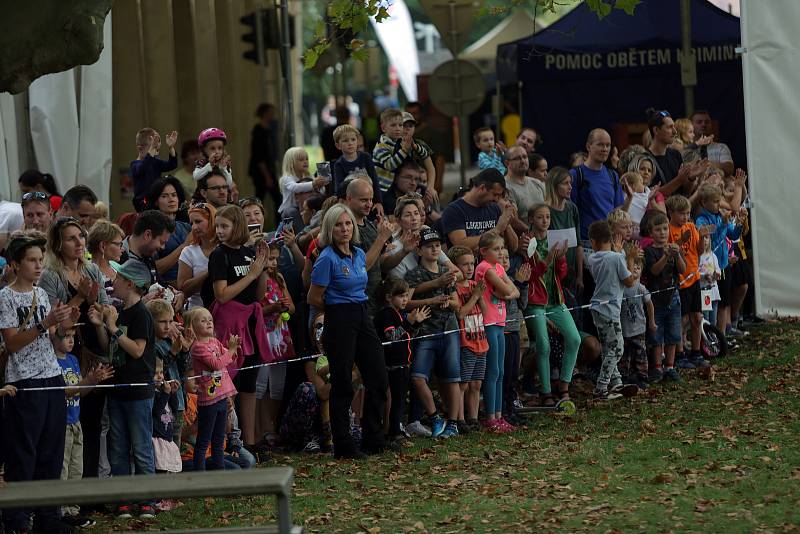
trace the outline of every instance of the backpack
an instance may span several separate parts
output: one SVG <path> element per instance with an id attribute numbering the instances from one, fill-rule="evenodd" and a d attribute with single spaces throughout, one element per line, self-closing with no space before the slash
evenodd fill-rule
<path id="1" fill-rule="evenodd" d="M 583 164 L 576 168 L 576 174 L 573 186 L 577 189 L 578 193 L 576 199 L 580 201 L 580 193 L 589 185 L 585 182 L 582 167 L 583 169 Z M 612 183 L 612 187 L 615 193 L 618 191 L 622 194 L 620 179 L 617 171 L 609 168 L 608 170 L 611 174 Z"/>

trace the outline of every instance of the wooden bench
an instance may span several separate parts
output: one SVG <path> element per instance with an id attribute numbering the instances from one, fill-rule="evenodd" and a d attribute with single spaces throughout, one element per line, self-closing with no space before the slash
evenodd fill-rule
<path id="1" fill-rule="evenodd" d="M 166 531 L 175 534 L 182 533 L 193 534 L 216 533 L 261 534 L 265 533 L 296 534 L 302 533 L 303 528 L 292 525 L 290 500 L 294 471 L 289 467 L 225 471 L 190 472 L 173 475 L 149 475 L 61 481 L 51 480 L 9 483 L 0 489 L 0 509 L 15 508 L 30 508 L 109 503 L 136 502 L 168 498 L 191 498 L 245 495 L 276 495 L 278 524 L 274 526 L 246 527 L 231 527 L 216 529 L 203 528 L 190 530 Z"/>

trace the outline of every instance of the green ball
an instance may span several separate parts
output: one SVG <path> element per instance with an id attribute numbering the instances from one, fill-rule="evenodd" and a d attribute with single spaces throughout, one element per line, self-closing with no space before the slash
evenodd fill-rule
<path id="1" fill-rule="evenodd" d="M 280 317 L 281 317 L 282 320 L 287 321 L 290 319 L 290 314 L 287 312 L 283 312 Z"/>

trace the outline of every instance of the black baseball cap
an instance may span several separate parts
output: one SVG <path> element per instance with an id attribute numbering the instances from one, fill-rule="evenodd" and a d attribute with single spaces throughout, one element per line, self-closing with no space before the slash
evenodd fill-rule
<path id="1" fill-rule="evenodd" d="M 430 228 L 426 228 L 421 231 L 420 237 L 419 246 L 422 246 L 433 242 L 437 242 L 441 243 L 442 239 L 440 235 L 436 230 Z"/>

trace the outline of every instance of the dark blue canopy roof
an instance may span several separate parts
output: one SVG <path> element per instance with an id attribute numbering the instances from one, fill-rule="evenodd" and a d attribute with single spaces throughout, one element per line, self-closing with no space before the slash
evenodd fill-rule
<path id="1" fill-rule="evenodd" d="M 643 122 L 646 107 L 670 110 L 674 116 L 681 116 L 684 106 L 680 72 L 681 48 L 680 0 L 642 0 L 632 16 L 617 8 L 601 20 L 583 3 L 550 26 L 528 37 L 498 47 L 497 73 L 501 86 L 521 84 L 523 123 L 532 125 L 542 132 L 545 140 L 543 151 L 562 162 L 568 153 L 582 148 L 586 134 L 592 127 L 605 127 L 611 131 L 616 122 Z M 696 107 L 710 109 L 714 118 L 720 121 L 721 139 L 731 145 L 735 161 L 744 157 L 744 128 L 741 62 L 734 51 L 740 40 L 739 19 L 704 0 L 691 0 L 692 42 L 697 60 Z"/>

